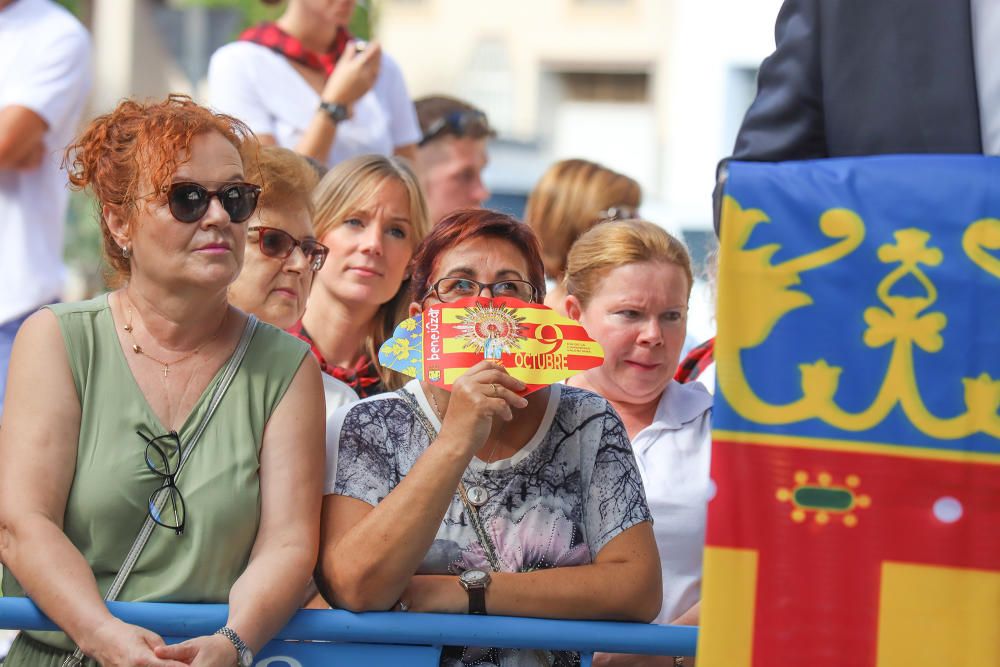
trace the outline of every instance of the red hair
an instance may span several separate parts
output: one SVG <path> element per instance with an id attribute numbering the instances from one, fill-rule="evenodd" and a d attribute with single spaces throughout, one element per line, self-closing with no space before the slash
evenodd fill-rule
<path id="1" fill-rule="evenodd" d="M 494 238 L 509 242 L 520 251 L 528 266 L 528 280 L 536 287 L 538 303 L 544 301 L 545 293 L 544 271 L 538 239 L 532 229 L 511 216 L 500 212 L 484 209 L 459 209 L 444 218 L 436 224 L 415 251 L 412 261 L 411 301 L 421 302 L 430 288 L 430 280 L 438 268 L 441 257 L 449 250 L 467 241 L 478 238 Z"/>
<path id="2" fill-rule="evenodd" d="M 209 132 L 218 132 L 244 155 L 248 147 L 257 144 L 245 123 L 233 117 L 216 113 L 195 103 L 190 97 L 176 94 L 161 102 L 123 101 L 110 113 L 95 118 L 72 145 L 67 148 L 64 160 L 72 186 L 78 189 L 90 188 L 101 206 L 114 206 L 126 219 L 132 219 L 137 211 L 138 204 L 152 193 L 160 193 L 169 183 L 177 169 L 187 158 L 187 153 L 194 137 Z M 100 217 L 104 256 L 109 268 L 108 282 L 113 285 L 123 283 L 130 274 L 129 261 L 123 257 L 102 213 Z M 140 193 L 140 187 L 149 189 Z"/>

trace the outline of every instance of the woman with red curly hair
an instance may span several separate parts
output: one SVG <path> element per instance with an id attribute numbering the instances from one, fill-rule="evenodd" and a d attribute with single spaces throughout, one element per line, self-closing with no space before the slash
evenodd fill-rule
<path id="1" fill-rule="evenodd" d="M 246 183 L 242 153 L 256 146 L 243 123 L 200 107 L 186 97 L 174 96 L 161 103 L 122 102 L 112 113 L 96 118 L 66 155 L 74 185 L 91 189 L 99 202 L 105 255 L 115 291 L 90 301 L 46 307 L 30 317 L 16 338 L 10 370 L 10 393 L 0 437 L 0 559 L 5 563 L 4 594 L 29 596 L 65 633 L 22 633 L 13 644 L 6 666 L 58 667 L 73 653 L 90 665 L 163 667 L 245 665 L 298 607 L 316 556 L 322 457 L 324 405 L 319 370 L 304 344 L 228 305 L 226 292 L 241 268 L 246 239 L 245 222 L 255 210 L 260 185 Z M 230 603 L 228 623 L 216 633 L 169 647 L 156 634 L 113 618 L 103 602 L 108 600 Z"/>
<path id="2" fill-rule="evenodd" d="M 661 606 L 659 564 L 646 501 L 625 428 L 607 401 L 587 391 L 557 384 L 522 397 L 524 385 L 492 362 L 482 361 L 458 378 L 450 392 L 415 379 L 402 388 L 337 410 L 328 428 L 328 471 L 323 509 L 319 588 L 333 605 L 354 610 L 388 610 L 509 615 L 557 618 L 651 621 Z M 513 297 L 536 304 L 544 299 L 543 267 L 537 240 L 529 227 L 502 213 L 467 209 L 453 213 L 435 226 L 414 255 L 411 316 L 431 305 L 477 295 Z M 460 648 L 445 649 L 442 665 L 579 665 L 579 656 L 562 653 L 540 656 L 531 651 Z"/>

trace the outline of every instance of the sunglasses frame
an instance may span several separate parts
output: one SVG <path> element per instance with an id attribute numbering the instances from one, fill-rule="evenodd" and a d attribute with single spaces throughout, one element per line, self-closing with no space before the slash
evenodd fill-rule
<path id="1" fill-rule="evenodd" d="M 461 138 L 466 136 L 485 137 L 496 137 L 496 131 L 490 126 L 486 114 L 477 110 L 461 110 L 451 112 L 437 119 L 429 126 L 427 131 L 418 143 L 419 148 L 445 134 L 451 134 Z M 469 131 L 474 126 L 478 126 L 483 129 L 482 133 Z"/>
<path id="2" fill-rule="evenodd" d="M 283 261 L 290 257 L 296 248 L 300 249 L 306 257 L 310 267 L 314 272 L 320 270 L 325 263 L 329 253 L 330 248 L 312 237 L 299 240 L 286 231 L 276 228 L 263 225 L 255 225 L 247 228 L 247 232 L 258 232 L 257 244 L 262 254 L 267 257 Z M 278 233 L 292 240 L 292 246 L 286 255 L 280 256 L 269 254 L 264 245 L 264 235 L 269 232 Z M 312 242 L 321 253 L 318 259 L 311 258 L 304 248 L 304 244 Z"/>
<path id="3" fill-rule="evenodd" d="M 230 217 L 230 222 L 236 224 L 242 223 L 252 217 L 257 208 L 261 191 L 261 186 L 246 182 L 236 182 L 228 183 L 213 191 L 194 181 L 179 181 L 166 186 L 163 190 L 167 204 L 172 216 L 179 222 L 186 224 L 193 224 L 202 220 L 210 207 L 212 197 L 218 198 L 223 208 Z M 180 187 L 192 186 L 204 192 L 204 208 L 197 217 L 189 219 L 179 216 L 175 209 L 174 194 Z M 248 214 L 240 219 L 235 219 L 226 205 L 227 201 L 223 195 L 235 188 L 248 188 L 253 194 L 253 205 Z M 177 205 L 187 205 L 180 201 Z"/>

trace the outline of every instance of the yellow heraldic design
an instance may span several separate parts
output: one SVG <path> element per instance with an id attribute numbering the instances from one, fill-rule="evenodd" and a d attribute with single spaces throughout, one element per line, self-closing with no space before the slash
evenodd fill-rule
<path id="1" fill-rule="evenodd" d="M 859 245 L 865 233 L 862 221 L 851 212 L 836 208 L 824 214 L 819 223 L 826 236 L 843 239 L 830 247 L 778 265 L 770 264 L 777 245 L 751 250 L 743 249 L 754 226 L 768 219 L 760 210 L 744 211 L 734 199 L 727 197 L 724 207 L 722 253 L 724 267 L 720 281 L 720 307 L 741 325 L 721 330 L 716 345 L 720 384 L 730 405 L 743 417 L 762 424 L 786 424 L 814 417 L 845 431 L 865 431 L 881 423 L 897 404 L 913 425 L 924 433 L 938 439 L 957 439 L 981 432 L 1000 438 L 1000 382 L 983 373 L 976 378 L 963 378 L 966 413 L 944 419 L 931 414 L 921 398 L 914 368 L 914 347 L 932 355 L 944 348 L 942 333 L 948 321 L 944 313 L 928 310 L 938 301 L 938 290 L 921 266 L 939 266 L 944 259 L 940 249 L 927 246 L 931 236 L 921 229 L 906 229 L 895 232 L 895 242 L 878 248 L 879 262 L 899 265 L 878 283 L 877 295 L 884 307 L 874 306 L 864 310 L 864 344 L 872 348 L 893 345 L 887 370 L 874 402 L 862 412 L 848 413 L 836 404 L 835 397 L 842 369 L 821 359 L 812 364 L 800 364 L 802 397 L 786 405 L 767 404 L 756 395 L 744 376 L 739 352 L 762 344 L 778 321 L 791 310 L 813 302 L 810 296 L 791 289 L 799 283 L 798 273 L 841 259 Z M 973 261 L 989 273 L 1000 276 L 1000 262 L 984 250 L 1000 248 L 1000 220 L 983 219 L 970 226 L 963 237 L 963 248 Z M 904 278 L 916 279 L 926 293 L 921 296 L 898 296 L 892 290 Z"/>
<path id="2" fill-rule="evenodd" d="M 740 351 L 758 346 L 765 342 L 776 324 L 789 312 L 814 303 L 811 296 L 794 288 L 801 283 L 799 273 L 833 263 L 855 250 L 865 238 L 864 224 L 856 214 L 846 209 L 831 209 L 822 215 L 819 222 L 821 231 L 828 237 L 840 240 L 825 248 L 776 265 L 771 260 L 781 246 L 773 244 L 754 249 L 744 248 L 757 224 L 771 221 L 760 209 L 743 209 L 733 197 L 726 195 L 723 205 L 723 229 L 720 253 L 723 265 L 719 289 L 719 312 L 725 313 L 736 325 L 720 329 L 715 348 L 719 382 L 729 403 L 744 417 L 763 424 L 781 424 L 803 420 L 813 416 L 813 411 L 805 397 L 787 405 L 774 405 L 762 401 L 749 385 L 743 373 Z M 828 391 L 831 399 L 841 370 L 821 362 L 822 366 L 802 370 L 812 387 Z"/>
<path id="3" fill-rule="evenodd" d="M 1000 219 L 994 218 L 985 218 L 977 221 L 970 226 L 963 235 L 962 243 L 964 251 L 978 267 L 1000 279 L 1000 259 L 990 254 L 985 250 L 1000 250 Z"/>

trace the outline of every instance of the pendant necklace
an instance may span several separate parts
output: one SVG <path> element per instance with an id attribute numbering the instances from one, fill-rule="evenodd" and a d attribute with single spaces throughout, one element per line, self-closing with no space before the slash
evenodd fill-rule
<path id="1" fill-rule="evenodd" d="M 131 338 L 133 343 L 131 348 L 134 353 L 138 355 L 144 356 L 161 366 L 163 377 L 163 381 L 166 382 L 172 365 L 175 366 L 198 354 L 203 348 L 216 339 L 223 328 L 225 323 L 228 318 L 228 309 L 215 333 L 208 339 L 191 352 L 183 355 L 179 358 L 168 362 L 159 359 L 151 355 L 142 348 L 136 340 L 132 323 L 133 317 L 133 311 L 130 298 L 127 308 L 127 321 L 123 329 Z"/>
<path id="2" fill-rule="evenodd" d="M 482 506 L 489 500 L 489 493 L 486 488 L 485 484 L 486 478 L 486 468 L 484 467 L 476 477 L 473 484 L 466 489 L 466 495 L 470 503 L 477 508 Z M 443 422 L 444 415 L 434 395 L 433 391 L 428 391 L 435 411 L 439 419 Z M 487 457 L 490 460 L 495 453 L 500 440 L 495 440 L 493 445 Z M 487 466 L 489 461 L 480 459 Z"/>

